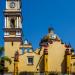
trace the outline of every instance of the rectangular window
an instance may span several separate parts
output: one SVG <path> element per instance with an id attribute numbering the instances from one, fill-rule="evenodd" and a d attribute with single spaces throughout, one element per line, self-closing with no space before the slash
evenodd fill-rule
<path id="1" fill-rule="evenodd" d="M 28 65 L 33 65 L 33 58 L 35 57 L 32 56 L 28 56 Z"/>

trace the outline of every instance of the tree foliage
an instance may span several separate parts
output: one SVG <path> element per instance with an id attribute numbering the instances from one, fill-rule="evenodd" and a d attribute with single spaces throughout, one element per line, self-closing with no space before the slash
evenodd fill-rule
<path id="1" fill-rule="evenodd" d="M 10 65 L 12 61 L 11 60 L 9 57 L 3 55 L 4 51 L 4 47 L 1 47 L 0 45 L 0 72 L 4 70 L 4 62 L 7 61 Z"/>

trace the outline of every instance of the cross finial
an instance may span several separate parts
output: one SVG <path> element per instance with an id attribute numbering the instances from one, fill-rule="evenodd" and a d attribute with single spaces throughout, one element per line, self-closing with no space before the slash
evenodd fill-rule
<path id="1" fill-rule="evenodd" d="M 53 27 L 49 27 L 48 29 L 48 33 L 49 33 L 54 30 Z"/>

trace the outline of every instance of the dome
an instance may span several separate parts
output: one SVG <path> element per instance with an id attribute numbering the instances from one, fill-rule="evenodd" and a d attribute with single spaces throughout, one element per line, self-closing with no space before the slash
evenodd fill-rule
<path id="1" fill-rule="evenodd" d="M 51 41 L 59 41 L 60 39 L 59 38 L 54 32 L 54 31 L 50 28 L 49 27 L 48 34 L 44 36 L 41 40 L 40 45 L 42 43 L 46 43 L 46 44 Z"/>

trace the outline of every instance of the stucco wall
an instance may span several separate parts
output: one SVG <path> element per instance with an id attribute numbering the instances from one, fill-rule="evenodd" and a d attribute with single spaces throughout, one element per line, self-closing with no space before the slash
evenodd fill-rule
<path id="1" fill-rule="evenodd" d="M 9 56 L 7 57 L 11 58 L 12 62 L 12 64 L 10 64 L 7 62 L 5 62 L 5 66 L 8 67 L 9 71 L 10 72 L 14 71 L 14 55 L 17 50 L 19 50 L 20 44 L 20 42 L 13 42 L 13 46 L 12 47 L 12 42 L 5 42 L 4 46 L 5 50 L 5 56 Z"/>
<path id="2" fill-rule="evenodd" d="M 38 64 L 41 56 L 33 52 L 31 53 L 26 53 L 23 55 L 19 57 L 19 72 L 23 72 L 21 71 L 26 72 L 37 72 L 37 69 L 39 69 L 39 65 Z M 28 62 L 28 56 L 33 56 L 33 65 L 29 65 Z"/>
<path id="3" fill-rule="evenodd" d="M 73 59 L 71 59 L 71 66 L 70 64 L 71 68 L 71 72 L 75 73 L 75 67 L 74 62 L 75 64 L 75 58 Z"/>
<path id="4" fill-rule="evenodd" d="M 49 44 L 48 53 L 48 70 L 51 71 L 56 71 L 61 72 L 64 59 L 65 52 L 65 48 L 63 44 L 60 43 L 62 42 L 53 42 L 53 44 Z M 63 67 L 64 67 L 64 66 L 63 65 Z"/>

